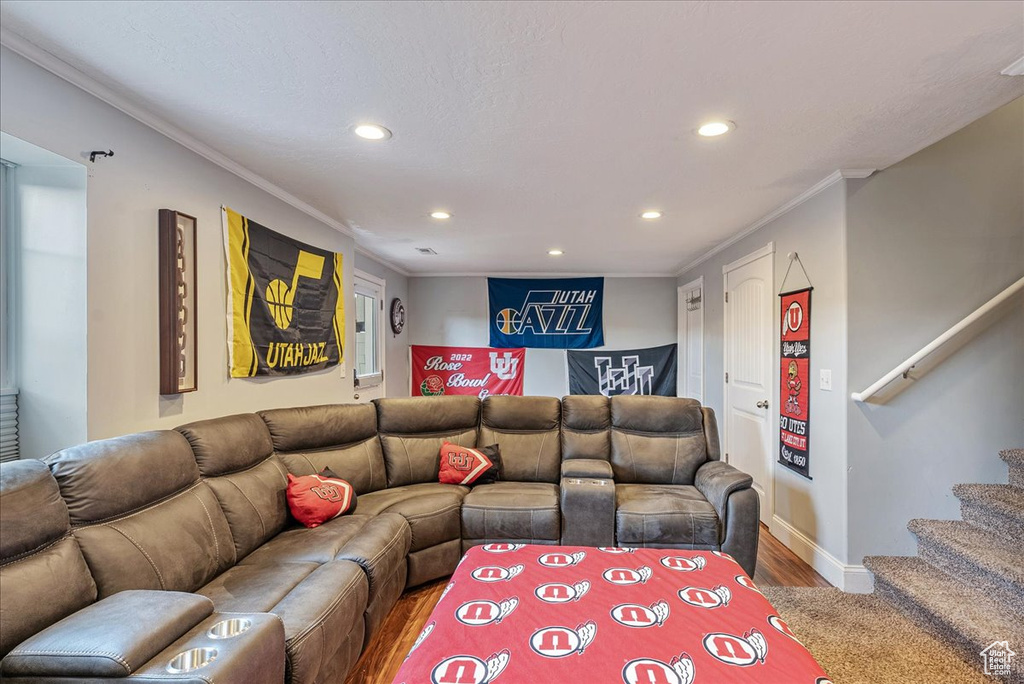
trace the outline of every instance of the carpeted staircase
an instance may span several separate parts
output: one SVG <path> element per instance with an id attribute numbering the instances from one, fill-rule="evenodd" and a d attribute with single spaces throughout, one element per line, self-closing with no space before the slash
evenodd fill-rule
<path id="1" fill-rule="evenodd" d="M 963 521 L 912 520 L 908 526 L 918 539 L 918 557 L 866 557 L 863 564 L 875 575 L 875 593 L 906 613 L 959 650 L 969 662 L 981 663 L 979 653 L 994 641 L 1006 641 L 1019 654 L 1013 662 L 1013 674 L 1005 681 L 1024 682 L 1024 449 L 1011 449 L 999 453 L 1010 469 L 1009 484 L 960 484 L 952 490 L 960 500 Z"/>

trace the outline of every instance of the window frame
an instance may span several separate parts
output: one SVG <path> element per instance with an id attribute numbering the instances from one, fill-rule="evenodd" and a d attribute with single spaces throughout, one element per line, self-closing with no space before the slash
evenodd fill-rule
<path id="1" fill-rule="evenodd" d="M 13 181 L 10 175 L 16 164 L 0 158 L 0 337 L 0 389 L 6 393 L 17 392 L 15 336 L 16 312 L 14 301 L 15 287 L 15 259 L 14 252 L 16 247 L 12 217 Z"/>
<path id="2" fill-rule="evenodd" d="M 379 303 L 374 313 L 375 326 L 374 345 L 374 358 L 376 362 L 376 368 L 374 373 L 360 375 L 358 359 L 353 357 L 352 366 L 355 386 L 362 389 L 382 386 L 384 382 L 385 368 L 385 327 L 386 320 L 384 306 L 386 295 L 386 280 L 357 269 L 354 274 L 353 285 L 353 307 L 358 296 L 371 297 L 378 299 Z"/>

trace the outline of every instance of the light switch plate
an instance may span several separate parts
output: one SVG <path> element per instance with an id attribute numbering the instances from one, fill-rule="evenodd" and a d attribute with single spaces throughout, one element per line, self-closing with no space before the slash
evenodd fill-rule
<path id="1" fill-rule="evenodd" d="M 832 391 L 832 373 L 830 369 L 820 369 L 820 373 L 819 386 L 822 391 Z"/>

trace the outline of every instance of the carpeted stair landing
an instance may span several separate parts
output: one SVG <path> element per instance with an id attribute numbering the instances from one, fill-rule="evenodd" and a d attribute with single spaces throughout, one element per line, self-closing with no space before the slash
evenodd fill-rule
<path id="1" fill-rule="evenodd" d="M 836 684 L 981 684 L 996 681 L 980 673 L 976 659 L 968 661 L 944 640 L 925 631 L 913 620 L 877 595 L 846 594 L 837 589 L 821 588 L 761 587 L 762 592 L 769 599 L 804 645 L 809 649 Z"/>

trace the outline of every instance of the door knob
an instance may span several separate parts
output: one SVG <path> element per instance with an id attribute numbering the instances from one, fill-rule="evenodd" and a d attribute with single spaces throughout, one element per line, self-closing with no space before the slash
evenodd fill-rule
<path id="1" fill-rule="evenodd" d="M 756 406 L 759 408 L 768 408 L 769 404 L 768 400 L 757 401 Z"/>

